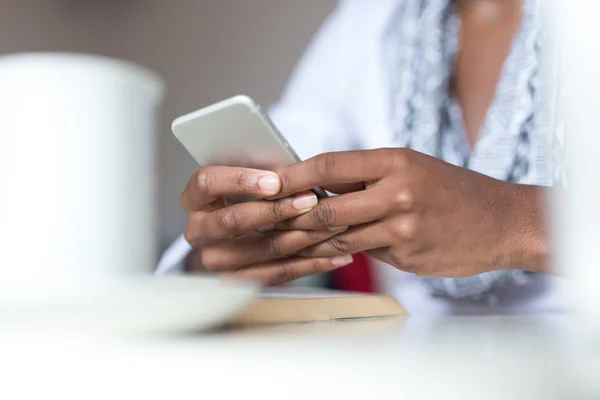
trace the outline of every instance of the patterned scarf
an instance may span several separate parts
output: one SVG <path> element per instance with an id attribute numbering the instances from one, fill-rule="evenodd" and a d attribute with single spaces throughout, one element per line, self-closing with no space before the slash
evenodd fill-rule
<path id="1" fill-rule="evenodd" d="M 522 184 L 551 185 L 553 180 L 550 169 L 552 154 L 550 145 L 549 116 L 552 112 L 545 103 L 547 99 L 540 87 L 541 73 L 540 69 L 542 32 L 537 0 L 525 0 L 522 21 L 503 69 L 494 99 L 484 122 L 478 142 L 472 151 L 467 141 L 460 108 L 451 94 L 450 83 L 458 51 L 460 31 L 460 23 L 453 0 L 405 0 L 400 3 L 386 36 L 386 53 L 392 97 L 390 102 L 393 106 L 390 112 L 397 145 L 431 155 L 453 164 L 468 168 L 501 180 Z M 516 269 L 490 272 L 467 278 L 422 278 L 423 282 L 434 295 L 456 298 L 487 299 L 497 287 L 514 284 L 523 285 L 528 281 L 528 273 Z"/>

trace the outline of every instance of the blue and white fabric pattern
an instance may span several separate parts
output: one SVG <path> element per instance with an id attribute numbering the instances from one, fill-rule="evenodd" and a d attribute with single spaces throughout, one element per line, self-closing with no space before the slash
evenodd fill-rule
<path id="1" fill-rule="evenodd" d="M 451 0 L 404 0 L 387 32 L 386 47 L 388 77 L 392 90 L 390 115 L 397 145 L 431 155 L 450 163 L 482 173 L 497 179 L 521 184 L 552 185 L 557 172 L 552 169 L 553 156 L 562 152 L 552 148 L 549 115 L 555 111 L 549 107 L 547 91 L 541 90 L 542 46 L 545 42 L 539 0 L 525 0 L 521 23 L 504 66 L 493 101 L 485 119 L 478 141 L 472 150 L 467 140 L 460 108 L 453 96 L 450 86 L 459 47 L 460 25 L 455 2 Z M 529 275 L 516 267 L 512 270 L 490 272 L 467 278 L 422 278 L 423 282 L 434 295 L 458 298 L 487 299 L 497 287 L 505 285 L 525 285 Z"/>

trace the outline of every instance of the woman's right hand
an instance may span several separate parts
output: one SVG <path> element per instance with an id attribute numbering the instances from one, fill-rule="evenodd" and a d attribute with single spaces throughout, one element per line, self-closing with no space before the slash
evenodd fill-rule
<path id="1" fill-rule="evenodd" d="M 254 279 L 266 285 L 275 285 L 306 276 L 326 272 L 348 264 L 353 260 L 349 254 L 330 258 L 320 257 L 316 258 L 294 257 L 298 251 L 324 241 L 344 231 L 347 227 L 330 230 L 307 231 L 303 230 L 272 231 L 275 224 L 308 212 L 318 204 L 317 198 L 311 191 L 276 200 L 259 200 L 230 205 L 226 204 L 224 197 L 244 196 L 266 198 L 277 195 L 281 188 L 279 176 L 273 172 L 231 167 L 213 166 L 200 169 L 193 175 L 181 196 L 181 203 L 188 215 L 189 223 L 184 237 L 195 250 L 188 263 L 190 272 L 205 271 Z"/>

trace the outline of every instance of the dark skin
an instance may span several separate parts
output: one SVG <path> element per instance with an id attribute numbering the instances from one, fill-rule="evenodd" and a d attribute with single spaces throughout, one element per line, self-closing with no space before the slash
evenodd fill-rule
<path id="1" fill-rule="evenodd" d="M 189 215 L 190 222 L 185 235 L 187 241 L 196 249 L 188 261 L 188 269 L 192 272 L 208 271 L 226 274 L 231 273 L 260 281 L 266 284 L 278 284 L 304 276 L 325 272 L 349 264 L 351 260 L 350 256 L 318 257 L 288 257 L 303 249 L 331 238 L 343 231 L 346 227 L 325 228 L 320 230 L 305 230 L 269 231 L 275 224 L 306 213 L 317 205 L 316 197 L 309 191 L 274 201 L 262 200 L 226 206 L 223 197 L 242 195 L 246 196 L 267 197 L 279 194 L 281 187 L 279 176 L 272 172 L 216 166 L 201 169 L 193 176 L 181 197 L 181 203 Z"/>
<path id="2" fill-rule="evenodd" d="M 410 150 L 398 148 L 324 154 L 289 167 L 278 173 L 218 166 L 199 169 L 182 195 L 182 203 L 190 217 L 186 237 L 195 249 L 188 263 L 190 271 L 207 271 L 256 279 L 265 284 L 275 284 L 340 267 L 350 262 L 349 254 L 362 251 L 397 268 L 423 276 L 460 277 L 517 266 L 528 271 L 547 272 L 547 241 L 543 223 L 543 188 L 505 183 Z M 462 24 L 462 40 L 454 81 L 454 92 L 462 109 L 469 142 L 475 145 L 521 17 L 522 0 L 459 1 Z M 342 195 L 317 202 L 307 191 L 316 185 Z M 251 195 L 270 199 L 226 206 L 222 197 Z M 270 178 L 270 184 L 261 188 L 261 176 Z M 301 207 L 294 207 L 293 199 L 304 199 Z"/>
<path id="3" fill-rule="evenodd" d="M 281 196 L 311 187 L 318 181 L 326 186 L 364 182 L 365 190 L 357 191 L 321 201 L 318 206 L 306 214 L 279 224 L 279 228 L 305 230 L 339 226 L 351 226 L 348 230 L 300 252 L 305 257 L 320 257 L 364 251 L 373 257 L 405 271 L 428 277 L 463 277 L 519 265 L 526 270 L 544 272 L 543 256 L 545 252 L 544 237 L 539 228 L 541 222 L 539 205 L 543 197 L 542 189 L 506 183 L 410 150 L 397 148 L 324 154 L 287 168 L 280 172 L 282 183 Z"/>
<path id="4" fill-rule="evenodd" d="M 476 143 L 488 109 L 493 100 L 497 84 L 501 75 L 503 65 L 510 52 L 510 48 L 514 37 L 518 30 L 522 15 L 522 0 L 463 0 L 458 2 L 460 19 L 462 24 L 461 30 L 460 47 L 453 84 L 454 93 L 461 107 L 465 126 L 469 141 L 472 146 Z"/>

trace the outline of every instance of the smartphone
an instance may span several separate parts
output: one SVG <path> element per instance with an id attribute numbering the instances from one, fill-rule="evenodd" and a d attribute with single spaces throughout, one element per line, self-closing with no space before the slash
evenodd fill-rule
<path id="1" fill-rule="evenodd" d="M 201 166 L 217 165 L 250 168 L 273 171 L 277 171 L 287 166 L 302 161 L 298 156 L 258 104 L 249 97 L 244 95 L 239 95 L 177 118 L 172 122 L 172 130 L 174 135 Z M 327 192 L 321 188 L 314 188 L 313 192 L 320 198 L 327 197 Z M 235 202 L 250 200 L 250 198 L 241 199 L 237 198 Z"/>

